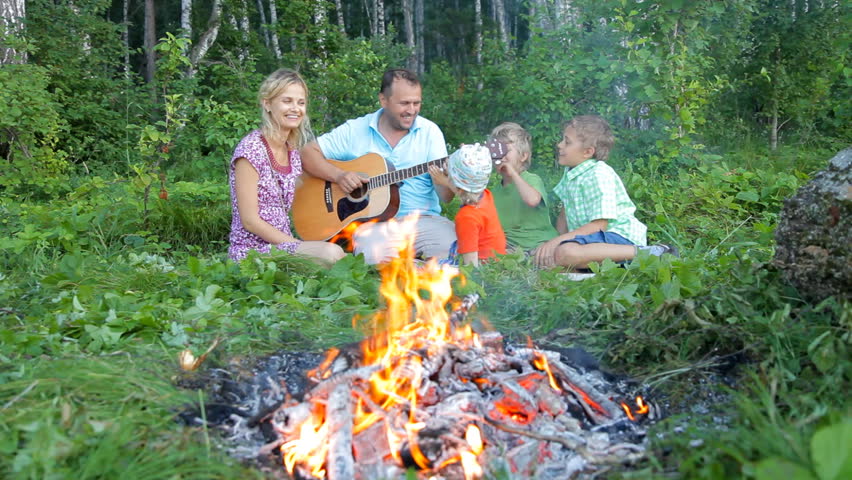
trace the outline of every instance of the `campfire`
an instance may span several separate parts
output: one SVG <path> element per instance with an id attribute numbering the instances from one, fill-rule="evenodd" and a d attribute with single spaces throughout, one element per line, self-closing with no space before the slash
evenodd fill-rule
<path id="1" fill-rule="evenodd" d="M 640 396 L 624 396 L 625 386 L 609 380 L 602 372 L 572 365 L 557 352 L 539 349 L 532 345 L 508 346 L 498 331 L 474 331 L 471 320 L 478 296 L 454 298 L 450 281 L 459 274 L 455 268 L 415 262 L 408 247 L 398 259 L 382 267 L 381 292 L 387 307 L 373 316 L 366 339 L 356 346 L 330 350 L 323 361 L 305 374 L 306 385 L 302 392 L 289 391 L 285 382 L 268 380 L 262 390 L 273 390 L 278 403 L 272 408 L 254 407 L 253 418 L 246 422 L 238 413 L 229 427 L 232 439 L 240 436 L 238 430 L 265 424 L 269 441 L 260 448 L 261 453 L 278 455 L 290 476 L 299 479 L 404 479 L 408 469 L 419 472 L 418 478 L 475 479 L 502 470 L 520 478 L 569 478 L 644 458 L 645 425 L 659 417 L 659 411 Z"/>

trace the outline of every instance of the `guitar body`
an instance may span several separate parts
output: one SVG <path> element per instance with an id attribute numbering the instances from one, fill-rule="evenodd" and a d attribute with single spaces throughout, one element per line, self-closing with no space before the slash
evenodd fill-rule
<path id="1" fill-rule="evenodd" d="M 398 185 L 394 184 L 378 187 L 368 190 L 364 188 L 345 194 L 336 183 L 331 182 L 314 177 L 304 172 L 297 182 L 292 210 L 292 218 L 295 231 L 304 240 L 327 241 L 353 222 L 363 222 L 374 219 L 381 221 L 392 218 L 399 209 L 399 196 Z M 366 178 L 374 177 L 393 171 L 394 167 L 377 154 L 370 153 L 349 161 L 328 161 L 345 171 L 354 172 Z"/>

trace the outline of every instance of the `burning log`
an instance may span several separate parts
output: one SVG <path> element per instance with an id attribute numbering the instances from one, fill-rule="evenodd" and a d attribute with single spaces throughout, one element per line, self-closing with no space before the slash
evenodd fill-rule
<path id="1" fill-rule="evenodd" d="M 343 383 L 336 386 L 330 395 L 327 406 L 327 415 L 329 427 L 329 445 L 327 461 L 328 475 L 328 480 L 348 480 L 354 478 L 354 460 L 352 454 L 352 437 L 353 423 L 352 398 L 348 384 Z"/>

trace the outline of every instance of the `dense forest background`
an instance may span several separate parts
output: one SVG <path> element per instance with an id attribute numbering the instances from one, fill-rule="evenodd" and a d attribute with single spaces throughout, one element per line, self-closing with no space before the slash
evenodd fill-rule
<path id="1" fill-rule="evenodd" d="M 783 0 L 667 1 L 586 0 L 286 1 L 262 0 L 170 1 L 41 1 L 5 0 L 2 18 L 4 23 L 0 152 L 16 171 L 38 165 L 48 176 L 6 175 L 3 183 L 42 181 L 75 168 L 103 166 L 119 170 L 152 161 L 170 177 L 198 179 L 221 172 L 232 145 L 256 122 L 255 90 L 262 76 L 283 65 L 301 70 L 312 90 L 311 115 L 318 135 L 346 119 L 375 109 L 378 77 L 386 67 L 408 66 L 422 74 L 426 88 L 423 115 L 439 123 L 451 145 L 481 137 L 500 121 L 517 121 L 533 132 L 537 157 L 549 162 L 560 123 L 577 113 L 598 112 L 619 129 L 620 158 L 659 158 L 665 161 L 697 162 L 705 146 L 717 153 L 733 146 L 841 145 L 850 138 L 848 3 L 836 1 Z"/>
<path id="2" fill-rule="evenodd" d="M 784 281 L 774 258 L 776 228 L 785 201 L 852 140 L 849 52 L 851 3 L 837 0 L 207 0 L 0 0 L 0 437 L 0 478 L 265 478 L 263 473 L 228 456 L 208 427 L 175 423 L 175 412 L 206 403 L 208 380 L 219 368 L 249 372 L 258 357 L 281 349 L 316 352 L 362 338 L 358 323 L 382 307 L 377 269 L 350 255 L 328 270 L 288 255 L 251 256 L 239 264 L 226 259 L 231 213 L 226 168 L 237 141 L 258 125 L 257 89 L 263 77 L 281 66 L 299 69 L 311 89 L 309 110 L 315 134 L 376 109 L 380 75 L 386 68 L 406 66 L 423 74 L 423 114 L 442 128 L 450 147 L 483 139 L 499 122 L 517 121 L 533 134 L 533 171 L 552 187 L 561 175 L 552 150 L 563 123 L 575 114 L 598 113 L 613 125 L 618 140 L 609 160 L 624 182 L 652 241 L 677 245 L 681 258 L 640 257 L 625 268 L 604 261 L 591 279 L 570 283 L 558 272 L 536 270 L 520 255 L 509 255 L 479 269 L 463 268 L 453 292 L 482 294 L 477 313 L 512 341 L 583 347 L 609 370 L 635 378 L 638 391 L 665 407 L 668 417 L 648 429 L 648 460 L 595 474 L 617 478 L 786 478 L 827 480 L 852 478 L 852 305 L 847 298 L 807 298 Z M 186 348 L 198 354 L 216 346 L 196 372 L 179 370 L 176 359 Z M 458 203 L 444 205 L 451 219 Z"/>

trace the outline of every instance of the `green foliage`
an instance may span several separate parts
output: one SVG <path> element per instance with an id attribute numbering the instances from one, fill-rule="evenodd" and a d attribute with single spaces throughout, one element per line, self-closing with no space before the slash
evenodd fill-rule
<path id="1" fill-rule="evenodd" d="M 311 90 L 311 102 L 312 124 L 317 133 L 323 133 L 351 118 L 355 118 L 374 111 L 379 107 L 377 98 L 380 79 L 384 71 L 391 66 L 394 55 L 393 48 L 362 39 L 342 41 L 341 52 L 330 59 L 320 71 L 312 69 L 306 72 L 308 84 Z"/>
<path id="2" fill-rule="evenodd" d="M 719 105 L 724 105 L 725 119 L 734 116 L 757 120 L 760 126 L 759 132 L 766 140 L 771 132 L 774 117 L 777 122 L 777 129 L 787 131 L 793 127 L 801 138 L 813 143 L 813 134 L 818 125 L 824 125 L 826 133 L 848 139 L 848 127 L 835 123 L 840 118 L 849 118 L 850 99 L 835 97 L 838 93 L 848 90 L 848 73 L 844 70 L 848 53 L 848 29 L 844 18 L 848 18 L 849 7 L 841 3 L 809 4 L 806 9 L 801 2 L 781 2 L 773 0 L 758 0 L 744 18 L 748 57 L 731 62 L 731 74 L 736 78 L 735 85 L 720 97 Z"/>
<path id="3" fill-rule="evenodd" d="M 49 191 L 57 189 L 68 169 L 66 153 L 57 147 L 60 136 L 67 125 L 58 112 L 60 107 L 48 90 L 48 75 L 44 68 L 32 65 L 5 65 L 0 71 L 0 104 L 4 105 L 0 121 L 0 152 L 9 165 L 0 179 L 0 185 L 11 191 L 19 191 L 30 185 Z"/>
<path id="4" fill-rule="evenodd" d="M 27 32 L 35 48 L 29 61 L 42 67 L 47 75 L 47 86 L 64 124 L 63 133 L 57 142 L 57 148 L 67 153 L 69 162 L 96 167 L 114 168 L 115 163 L 121 164 L 133 156 L 132 150 L 135 140 L 127 135 L 126 127 L 138 116 L 152 109 L 142 90 L 134 83 L 132 75 L 123 71 L 124 48 L 120 36 L 121 26 L 108 20 L 105 14 L 111 3 L 104 0 L 92 0 L 71 3 L 37 0 L 27 3 Z"/>

